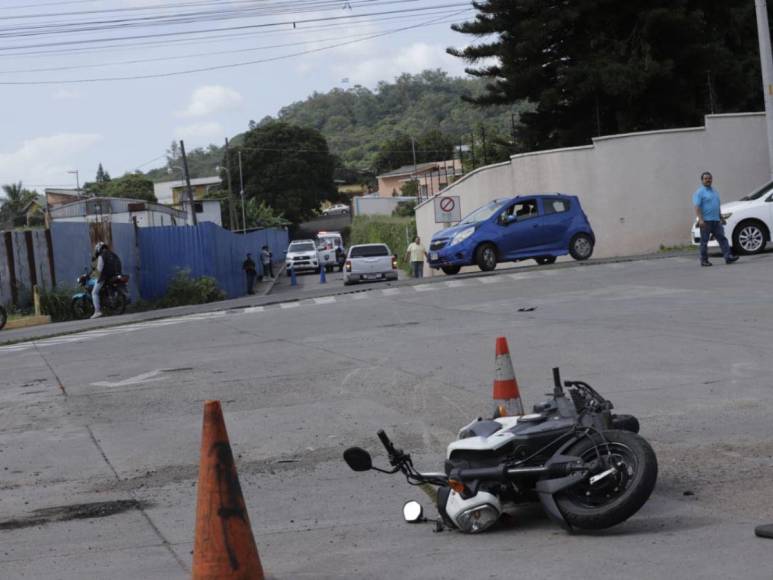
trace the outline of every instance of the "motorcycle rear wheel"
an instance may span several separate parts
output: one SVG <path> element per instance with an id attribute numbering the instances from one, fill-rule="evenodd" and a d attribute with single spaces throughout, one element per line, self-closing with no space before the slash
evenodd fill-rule
<path id="1" fill-rule="evenodd" d="M 125 296 L 121 291 L 110 289 L 111 295 L 105 297 L 105 307 L 109 314 L 116 315 L 122 314 L 126 311 L 127 301 Z"/>
<path id="2" fill-rule="evenodd" d="M 657 460 L 654 452 L 645 439 L 631 432 L 612 430 L 603 432 L 605 441 L 597 435 L 580 440 L 566 451 L 567 455 L 578 456 L 588 462 L 600 457 L 607 459 L 613 465 L 619 462 L 620 466 L 617 472 L 609 475 L 592 486 L 587 478 L 556 495 L 555 499 L 565 519 L 571 526 L 583 529 L 604 529 L 623 522 L 637 512 L 648 499 L 655 486 L 658 471 Z"/>
<path id="3" fill-rule="evenodd" d="M 94 309 L 92 301 L 84 296 L 72 298 L 71 305 L 72 316 L 76 319 L 82 319 L 89 318 L 94 313 Z"/>

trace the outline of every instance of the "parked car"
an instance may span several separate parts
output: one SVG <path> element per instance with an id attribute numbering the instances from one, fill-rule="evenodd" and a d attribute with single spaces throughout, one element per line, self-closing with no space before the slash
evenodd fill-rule
<path id="1" fill-rule="evenodd" d="M 357 282 L 377 280 L 398 280 L 397 259 L 386 244 L 376 243 L 351 246 L 347 255 L 344 270 L 343 280 L 346 286 Z"/>
<path id="2" fill-rule="evenodd" d="M 327 271 L 331 271 L 337 266 L 342 273 L 346 257 L 346 252 L 343 241 L 343 237 L 339 232 L 329 231 L 320 231 L 317 236 L 317 244 L 319 257 L 321 266 L 326 268 Z"/>
<path id="3" fill-rule="evenodd" d="M 725 222 L 725 233 L 732 245 L 735 253 L 740 254 L 753 254 L 762 252 L 767 244 L 771 239 L 771 232 L 773 228 L 773 181 L 754 192 L 743 197 L 740 200 L 721 204 L 720 213 Z M 700 245 L 700 232 L 696 219 L 692 227 L 691 237 L 693 245 Z M 708 244 L 710 248 L 717 248 L 718 244 L 712 235 Z"/>
<path id="4" fill-rule="evenodd" d="M 315 241 L 310 239 L 303 239 L 301 240 L 295 240 L 289 244 L 286 255 L 286 265 L 287 273 L 289 276 L 292 268 L 296 273 L 306 270 L 312 270 L 319 273 L 320 269 L 317 247 Z"/>
<path id="5" fill-rule="evenodd" d="M 322 215 L 348 215 L 350 212 L 350 206 L 343 204 L 336 204 L 328 208 L 322 210 Z"/>
<path id="6" fill-rule="evenodd" d="M 495 200 L 479 208 L 464 218 L 455 226 L 440 231 L 433 235 L 430 245 L 430 266 L 451 275 L 458 273 L 462 266 L 477 264 L 482 271 L 494 270 L 496 263 L 532 259 L 541 265 L 554 263 L 558 256 L 569 254 L 576 260 L 587 260 L 592 254 L 595 243 L 595 235 L 577 197 L 563 194 L 517 196 Z"/>

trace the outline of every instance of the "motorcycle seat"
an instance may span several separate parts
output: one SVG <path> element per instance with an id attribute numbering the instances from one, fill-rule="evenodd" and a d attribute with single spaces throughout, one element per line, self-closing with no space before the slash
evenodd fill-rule
<path id="1" fill-rule="evenodd" d="M 495 433 L 503 428 L 502 424 L 496 421 L 490 420 L 480 420 L 468 425 L 460 434 L 459 438 L 464 439 L 470 437 L 487 437 Z"/>

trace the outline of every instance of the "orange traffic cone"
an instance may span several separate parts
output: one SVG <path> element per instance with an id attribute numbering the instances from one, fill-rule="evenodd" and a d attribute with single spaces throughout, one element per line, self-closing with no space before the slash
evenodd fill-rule
<path id="1" fill-rule="evenodd" d="M 263 580 L 264 576 L 243 497 L 219 401 L 206 401 L 204 407 L 197 500 L 196 523 L 192 576 L 193 580 L 238 579 L 252 579 Z"/>
<path id="2" fill-rule="evenodd" d="M 524 415 L 524 410 L 512 363 L 506 338 L 499 336 L 496 341 L 495 376 L 493 387 L 493 396 L 495 408 L 494 417 L 513 416 Z"/>

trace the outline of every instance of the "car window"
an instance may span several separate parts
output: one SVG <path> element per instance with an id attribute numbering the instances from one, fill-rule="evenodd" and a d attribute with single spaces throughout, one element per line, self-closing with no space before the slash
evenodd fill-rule
<path id="1" fill-rule="evenodd" d="M 368 257 L 389 256 L 389 251 L 387 247 L 382 245 L 367 245 L 365 246 L 359 246 L 351 248 L 350 257 Z"/>
<path id="2" fill-rule="evenodd" d="M 567 200 L 555 199 L 544 199 L 543 202 L 544 214 L 548 215 L 549 214 L 560 213 L 568 211 L 569 207 L 569 204 Z"/>
<path id="3" fill-rule="evenodd" d="M 305 243 L 292 244 L 289 246 L 288 251 L 292 252 L 311 251 L 315 251 L 315 247 L 313 243 L 309 242 L 303 242 Z"/>
<path id="4" fill-rule="evenodd" d="M 479 208 L 461 220 L 460 224 L 471 224 L 483 221 L 489 218 L 497 212 L 508 200 L 495 200 Z"/>
<path id="5" fill-rule="evenodd" d="M 513 220 L 514 216 L 519 222 L 537 216 L 538 212 L 536 199 L 525 199 L 513 204 L 504 211 L 499 218 L 501 223 L 507 223 Z"/>

